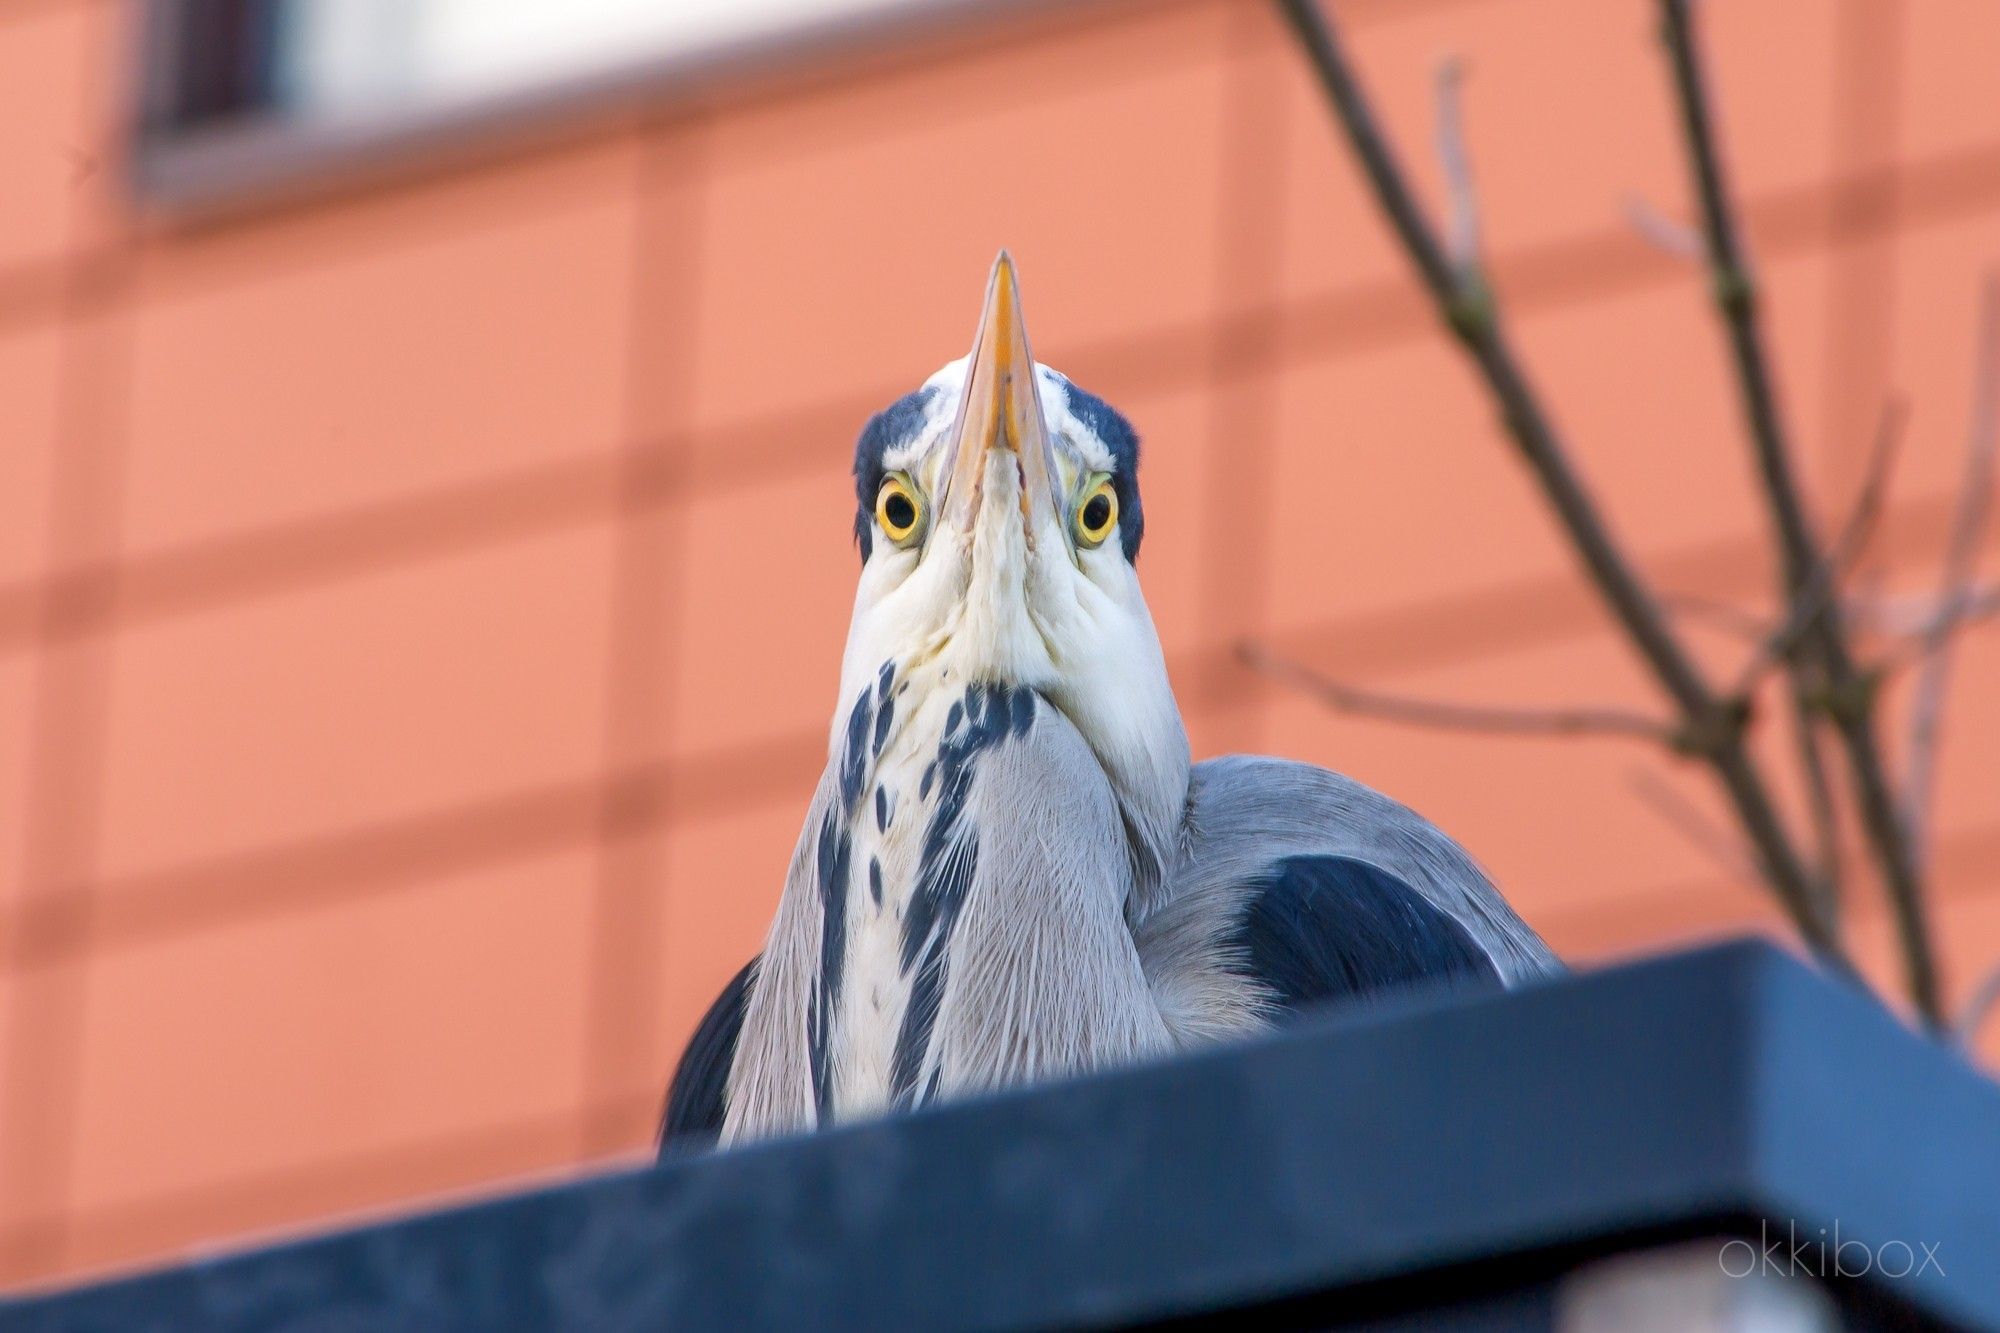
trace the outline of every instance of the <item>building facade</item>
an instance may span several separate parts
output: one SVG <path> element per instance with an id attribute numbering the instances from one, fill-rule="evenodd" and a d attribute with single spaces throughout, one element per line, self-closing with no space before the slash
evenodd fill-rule
<path id="1" fill-rule="evenodd" d="M 1344 716 L 1245 672 L 1233 648 L 1250 639 L 1372 689 L 1489 704 L 1658 706 L 1423 300 L 1271 6 L 1214 0 L 906 8 L 817 41 L 777 40 L 607 78 L 570 71 L 529 93 L 473 92 L 357 120 L 328 99 L 287 120 L 236 53 L 197 80 L 207 41 L 270 42 L 252 5 L 218 5 L 194 38 L 129 0 L 9 0 L 0 11 L 0 1030 L 0 1283 L 73 1274 L 647 1152 L 668 1069 L 706 1002 L 760 943 L 824 748 L 853 581 L 851 443 L 866 416 L 966 350 L 993 252 L 1017 255 L 1038 355 L 1122 408 L 1142 434 L 1148 535 L 1140 566 L 1197 754 L 1264 750 L 1337 766 L 1412 803 L 1463 840 L 1562 954 L 1580 963 L 1780 921 L 1750 883 L 1661 812 L 1660 788 L 1714 811 L 1704 782 L 1627 739 L 1478 737 Z M 1687 179 L 1649 5 L 1633 0 L 1352 0 L 1340 9 L 1388 126 L 1433 202 L 1432 79 L 1440 58 L 1458 56 L 1486 245 L 1524 351 L 1618 530 L 1663 589 L 1761 607 L 1773 576 L 1724 349 L 1699 268 L 1629 221 L 1633 206 L 1684 217 Z M 1978 0 L 1833 0 L 1701 8 L 1727 145 L 1762 274 L 1785 411 L 1829 526 L 1855 495 L 1885 400 L 1908 402 L 1906 439 L 1865 577 L 1887 597 L 1932 589 L 1968 430 L 1980 280 L 2000 259 L 2000 13 Z M 1939 780 L 1936 917 L 1954 998 L 2000 958 L 2000 629 L 1962 641 Z M 1862 877 L 1848 927 L 1869 974 L 1895 980 L 1881 895 Z M 1746 647 L 1705 620 L 1688 631 L 1720 674 Z"/>

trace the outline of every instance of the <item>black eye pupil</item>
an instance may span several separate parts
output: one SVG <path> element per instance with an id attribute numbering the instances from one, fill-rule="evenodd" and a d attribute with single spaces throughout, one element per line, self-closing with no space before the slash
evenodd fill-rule
<path id="1" fill-rule="evenodd" d="M 1100 493 L 1091 498 L 1086 504 L 1083 513 L 1084 526 L 1093 533 L 1109 525 L 1111 514 L 1111 501 L 1107 495 Z"/>
<path id="2" fill-rule="evenodd" d="M 883 513 L 889 527 L 899 530 L 907 529 L 914 524 L 916 517 L 915 508 L 908 496 L 901 493 L 894 493 L 885 499 L 883 506 Z"/>

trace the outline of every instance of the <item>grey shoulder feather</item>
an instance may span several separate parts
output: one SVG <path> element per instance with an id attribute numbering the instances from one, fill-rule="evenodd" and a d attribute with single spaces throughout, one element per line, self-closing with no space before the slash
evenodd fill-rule
<path id="1" fill-rule="evenodd" d="M 1194 766 L 1183 857 L 1170 873 L 1163 901 L 1179 905 L 1182 917 L 1233 917 L 1236 896 L 1276 860 L 1293 855 L 1324 854 L 1350 857 L 1373 864 L 1407 882 L 1432 904 L 1461 923 L 1487 953 L 1508 985 L 1563 970 L 1554 953 L 1509 905 L 1475 861 L 1457 843 L 1413 810 L 1352 778 L 1312 765 L 1267 757 L 1234 755 L 1206 761 Z"/>
<path id="2" fill-rule="evenodd" d="M 1086 743 L 1065 715 L 1038 700 L 1031 727 L 983 755 L 968 792 L 965 826 L 979 831 L 975 867 L 951 951 L 951 962 L 932 1048 L 940 1089 L 946 1096 L 976 1087 L 1010 1084 L 1119 1063 L 1171 1047 L 1171 1040 L 1152 998 L 1124 913 L 1133 886 L 1115 794 Z"/>

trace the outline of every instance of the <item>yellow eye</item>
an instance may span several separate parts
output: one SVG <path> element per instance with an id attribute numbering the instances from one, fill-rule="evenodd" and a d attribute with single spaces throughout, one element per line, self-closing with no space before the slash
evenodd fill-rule
<path id="1" fill-rule="evenodd" d="M 878 494 L 875 512 L 877 521 L 886 536 L 899 547 L 908 545 L 919 535 L 923 519 L 922 504 L 906 479 L 899 475 L 885 477 Z"/>
<path id="2" fill-rule="evenodd" d="M 1109 478 L 1100 478 L 1085 493 L 1075 515 L 1075 530 L 1079 545 L 1088 548 L 1096 548 L 1109 536 L 1116 524 L 1118 516 L 1118 503 L 1115 490 Z"/>

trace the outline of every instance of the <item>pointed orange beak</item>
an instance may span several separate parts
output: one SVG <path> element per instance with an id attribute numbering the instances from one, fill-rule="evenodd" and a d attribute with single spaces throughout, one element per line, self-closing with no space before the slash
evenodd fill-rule
<path id="1" fill-rule="evenodd" d="M 1060 516 L 1056 460 L 1040 403 L 1033 360 L 1026 333 L 1013 260 L 1003 249 L 993 265 L 952 438 L 952 457 L 939 510 L 958 531 L 968 532 L 981 504 L 987 451 L 1001 448 L 1015 453 L 1020 468 L 1022 517 L 1030 548 L 1035 538 L 1034 506 L 1046 504 L 1051 514 Z M 1067 531 L 1058 520 L 1056 530 Z"/>

